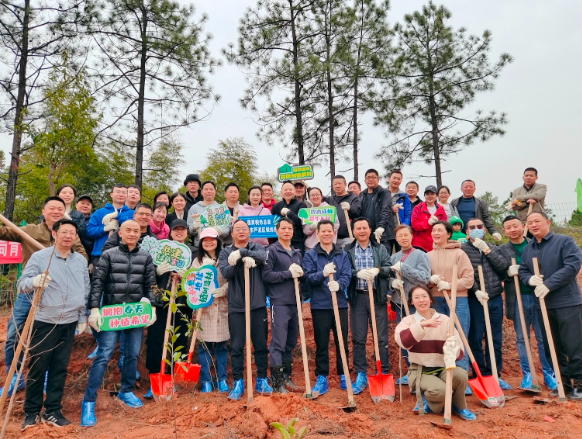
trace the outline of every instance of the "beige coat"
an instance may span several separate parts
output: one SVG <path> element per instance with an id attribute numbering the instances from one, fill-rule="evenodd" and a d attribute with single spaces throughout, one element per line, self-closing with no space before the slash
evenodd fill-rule
<path id="1" fill-rule="evenodd" d="M 449 241 L 444 248 L 439 248 L 435 245 L 434 249 L 428 253 L 431 267 L 431 275 L 439 274 L 447 282 L 452 283 L 453 266 L 457 263 L 458 269 L 457 296 L 464 297 L 468 297 L 468 290 L 474 285 L 474 270 L 468 256 L 461 248 L 461 243 L 456 241 Z M 443 293 L 438 291 L 437 286 L 433 284 L 429 284 L 433 297 L 443 297 Z"/>
<path id="2" fill-rule="evenodd" d="M 545 199 L 547 191 L 547 186 L 542 184 L 535 183 L 529 190 L 523 185 L 515 189 L 512 194 L 512 200 L 516 199 L 521 202 L 515 209 L 518 217 L 522 222 L 526 221 L 529 208 L 529 203 L 527 203 L 527 199 L 533 199 L 538 202 L 533 205 L 532 212 L 545 212 Z"/>

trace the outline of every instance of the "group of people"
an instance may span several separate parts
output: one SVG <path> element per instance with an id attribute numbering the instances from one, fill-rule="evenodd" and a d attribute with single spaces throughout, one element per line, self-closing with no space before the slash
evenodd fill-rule
<path id="1" fill-rule="evenodd" d="M 155 266 L 149 252 L 139 246 L 144 238 L 171 239 L 190 246 L 193 267 L 215 265 L 218 275 L 213 303 L 201 312 L 198 332 L 201 393 L 218 391 L 237 401 L 244 395 L 245 299 L 245 275 L 250 281 L 250 330 L 256 368 L 255 392 L 265 394 L 303 391 L 293 380 L 293 352 L 299 336 L 296 284 L 311 310 L 316 349 L 314 394 L 323 395 L 329 390 L 330 360 L 328 343 L 333 332 L 340 388 L 345 390 L 351 377 L 344 375 L 332 298 L 336 294 L 345 356 L 350 359 L 348 339 L 351 333 L 354 395 L 368 387 L 366 345 L 372 311 L 375 315 L 382 372 L 389 373 L 388 301 L 396 308 L 398 323 L 394 336 L 408 361 L 408 374 L 401 378 L 419 398 L 415 411 L 440 412 L 444 406 L 446 368 L 453 368 L 453 411 L 466 420 L 477 419 L 467 406 L 469 364 L 459 335 L 448 333 L 450 309 L 446 297 L 456 282 L 456 315 L 482 375 L 493 374 L 488 348 L 482 348 L 486 329 L 484 306 L 489 310 L 497 372 L 503 374 L 502 341 L 505 292 L 505 315 L 514 322 L 523 377 L 521 388 L 532 388 L 532 371 L 529 366 L 516 299 L 516 277 L 521 291 L 527 328 L 534 329 L 545 383 L 554 395 L 558 391 L 546 334 L 541 324 L 539 297 L 545 298 L 562 377 L 570 399 L 582 400 L 582 297 L 576 278 L 582 264 L 582 252 L 571 237 L 554 234 L 544 210 L 546 186 L 537 183 L 537 169 L 527 168 L 509 206 L 517 213 L 503 219 L 503 231 L 510 241 L 500 246 L 489 243 L 502 240 L 484 201 L 474 196 L 476 187 L 470 179 L 461 184 L 462 197 L 451 200 L 449 187 L 427 186 L 420 200 L 418 183 L 410 181 L 402 192 L 403 175 L 398 169 L 389 173 L 387 189 L 381 186 L 379 173 L 372 168 L 365 172 L 365 187 L 334 175 L 331 196 L 303 181 L 283 181 L 280 201 L 276 201 L 271 183 L 249 188 L 247 204 L 241 205 L 239 186 L 233 181 L 224 188 L 225 202 L 231 217 L 229 228 L 205 227 L 199 214 L 216 203 L 217 185 L 189 173 L 184 182 L 185 192 L 155 194 L 152 205 L 141 202 L 140 187 L 116 184 L 110 193 L 111 202 L 94 211 L 90 195 L 77 196 L 75 188 L 66 184 L 44 202 L 41 222 L 21 228 L 46 248 L 40 251 L 8 227 L 0 227 L 0 239 L 22 242 L 24 271 L 16 286 L 19 293 L 8 329 L 6 348 L 7 369 L 14 361 L 14 346 L 29 312 L 34 292 L 44 290 L 34 322 L 27 378 L 11 382 L 8 394 L 26 388 L 24 430 L 41 420 L 59 426 L 71 424 L 63 415 L 61 402 L 74 336 L 91 326 L 97 343 L 82 405 L 82 426 L 96 425 L 95 402 L 108 364 L 119 340 L 121 381 L 118 398 L 130 407 L 139 408 L 144 402 L 133 392 L 144 328 L 101 332 L 103 306 L 148 301 L 154 309 L 146 331 L 146 367 L 150 374 L 159 373 L 168 308 L 161 295 L 191 267 L 174 272 L 166 262 Z M 248 224 L 238 217 L 277 215 L 276 238 L 252 238 Z M 327 220 L 305 225 L 298 214 L 302 208 L 334 205 L 340 213 L 334 222 Z M 186 347 L 188 337 L 183 329 L 174 344 Z M 182 305 L 178 312 L 192 320 L 192 310 Z M 230 354 L 233 380 L 231 387 L 226 369 Z M 504 390 L 512 387 L 500 377 L 499 384 Z M 534 257 L 539 261 L 540 274 L 534 268 Z M 153 398 L 152 388 L 142 397 Z M 376 309 L 370 309 L 370 292 Z"/>

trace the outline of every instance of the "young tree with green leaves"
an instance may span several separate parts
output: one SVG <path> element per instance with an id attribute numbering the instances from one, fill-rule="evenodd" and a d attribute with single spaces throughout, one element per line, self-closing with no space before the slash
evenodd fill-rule
<path id="1" fill-rule="evenodd" d="M 203 106 L 213 98 L 218 101 L 207 81 L 207 75 L 213 72 L 220 62 L 210 56 L 209 43 L 211 35 L 203 35 L 203 26 L 207 19 L 204 15 L 196 21 L 194 5 L 181 6 L 176 2 L 168 0 L 128 0 L 121 2 L 114 0 L 100 0 L 92 11 L 87 21 L 88 30 L 98 48 L 99 63 L 96 67 L 96 75 L 101 86 L 98 90 L 109 104 L 112 116 L 102 131 L 114 127 L 119 128 L 119 132 L 135 133 L 132 141 L 125 139 L 125 146 L 135 150 L 135 183 L 141 187 L 144 177 L 143 172 L 144 152 L 147 146 L 181 127 L 190 125 L 207 117 L 211 110 Z M 146 116 L 146 109 L 150 110 L 150 115 Z"/>
<path id="2" fill-rule="evenodd" d="M 397 168 L 419 159 L 427 163 L 434 163 L 437 185 L 442 185 L 442 161 L 451 154 L 455 154 L 476 141 L 484 142 L 494 135 L 504 135 L 502 126 L 507 123 L 506 114 L 493 111 L 485 115 L 480 109 L 472 116 L 467 113 L 466 108 L 475 101 L 476 93 L 493 90 L 495 80 L 501 71 L 513 58 L 504 52 L 495 63 L 490 62 L 491 31 L 484 31 L 482 36 L 468 35 L 465 28 L 460 28 L 456 31 L 446 24 L 452 13 L 443 6 L 429 2 L 422 10 L 406 15 L 403 24 L 395 25 L 395 59 L 393 68 L 383 71 L 383 82 L 385 94 L 376 106 L 376 123 L 386 127 L 392 140 L 389 146 L 377 154 L 385 161 L 387 169 Z"/>

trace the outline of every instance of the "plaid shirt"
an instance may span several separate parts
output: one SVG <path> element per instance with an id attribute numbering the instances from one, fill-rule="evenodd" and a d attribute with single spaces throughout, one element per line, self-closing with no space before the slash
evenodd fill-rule
<path id="1" fill-rule="evenodd" d="M 369 243 L 366 249 L 363 249 L 359 243 L 360 242 L 356 242 L 355 251 L 355 267 L 357 271 L 374 268 L 373 252 L 371 243 Z M 368 291 L 367 281 L 363 279 L 357 278 L 357 284 L 356 288 L 358 289 Z M 373 283 L 373 287 L 377 286 L 374 279 Z"/>

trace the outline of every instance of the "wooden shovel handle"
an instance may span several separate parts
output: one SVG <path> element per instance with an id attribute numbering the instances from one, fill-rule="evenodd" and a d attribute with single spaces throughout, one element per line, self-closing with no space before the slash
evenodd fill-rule
<path id="1" fill-rule="evenodd" d="M 22 238 L 26 241 L 40 250 L 46 247 L 33 238 L 23 230 L 14 224 L 2 215 L 0 213 L 0 221 L 7 227 L 16 233 Z"/>
<path id="2" fill-rule="evenodd" d="M 372 281 L 367 281 L 370 305 L 370 313 L 372 325 L 372 330 L 373 336 L 374 346 L 376 361 L 380 361 L 380 356 L 379 351 L 377 329 L 376 323 L 375 308 L 375 304 Z M 377 371 L 380 372 L 382 371 Z"/>
<path id="3" fill-rule="evenodd" d="M 171 294 L 168 306 L 168 310 L 165 329 L 163 349 L 162 354 L 160 374 L 163 375 L 165 374 L 165 369 L 166 363 L 165 363 L 167 352 L 167 346 L 169 338 L 169 329 L 171 325 L 172 314 L 173 314 L 172 310 L 172 306 L 174 303 L 174 299 L 176 294 L 177 286 L 175 276 L 172 280 Z"/>
<path id="4" fill-rule="evenodd" d="M 533 204 L 529 204 L 528 210 L 526 218 L 526 226 L 524 229 L 523 236 L 526 237 L 528 232 L 527 221 L 527 216 L 529 216 L 532 212 L 533 208 Z"/>
<path id="5" fill-rule="evenodd" d="M 305 383 L 306 395 L 312 395 L 312 388 L 311 388 L 309 371 L 306 344 L 305 332 L 303 323 L 302 304 L 300 294 L 299 282 L 297 278 L 294 278 L 295 292 L 297 306 L 301 345 L 303 364 L 305 379 Z"/>
<path id="6" fill-rule="evenodd" d="M 355 240 L 354 239 L 353 233 L 351 225 L 349 216 L 348 209 L 343 209 L 345 217 L 346 223 L 346 224 L 351 241 Z"/>
<path id="7" fill-rule="evenodd" d="M 483 305 L 485 324 L 486 324 L 487 340 L 489 349 L 490 361 L 493 376 L 499 384 L 499 378 L 496 363 L 495 352 L 493 340 L 492 336 L 492 332 L 489 313 L 488 302 Z M 480 283 L 480 288 L 482 292 L 486 292 L 485 288 L 485 284 L 483 270 L 482 266 L 478 266 L 478 272 Z"/>
<path id="8" fill-rule="evenodd" d="M 443 421 L 445 425 L 450 425 L 452 422 L 452 395 L 453 397 L 452 387 L 453 375 L 454 369 L 448 369 L 446 372 L 445 395 L 444 417 Z M 450 317 L 448 332 L 448 336 L 454 335 L 454 323 L 457 318 L 456 315 L 456 300 L 458 276 L 458 265 L 454 265 L 453 269 L 451 287 L 451 292 Z"/>
<path id="9" fill-rule="evenodd" d="M 403 287 L 400 287 L 401 300 L 403 304 L 405 310 L 406 316 L 410 316 L 410 312 L 405 292 Z M 396 271 L 396 275 L 398 280 L 402 280 L 401 275 L 399 271 Z"/>
<path id="10" fill-rule="evenodd" d="M 196 316 L 195 318 L 196 322 L 195 326 L 196 326 L 192 334 L 192 338 L 187 359 L 188 363 L 191 363 L 196 342 L 197 338 L 199 323 L 202 314 L 203 308 L 200 308 L 196 310 Z"/>
<path id="11" fill-rule="evenodd" d="M 245 344 L 246 354 L 247 394 L 247 398 L 249 402 L 253 400 L 252 372 L 251 353 L 251 348 L 250 307 L 250 269 L 245 266 L 244 269 L 245 293 L 245 324 L 246 340 Z"/>

